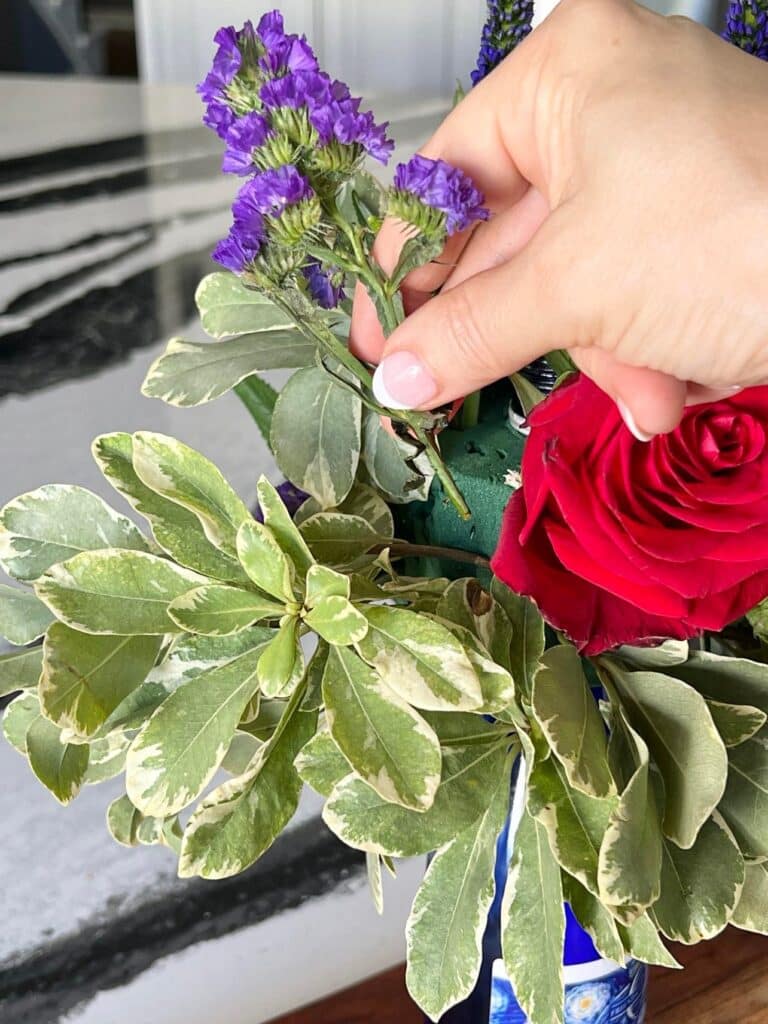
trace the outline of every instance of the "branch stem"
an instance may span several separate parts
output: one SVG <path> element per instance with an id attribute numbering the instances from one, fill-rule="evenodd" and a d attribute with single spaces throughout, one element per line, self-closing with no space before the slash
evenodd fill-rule
<path id="1" fill-rule="evenodd" d="M 380 543 L 369 549 L 369 553 L 379 553 L 387 549 L 394 557 L 429 557 L 469 564 L 486 569 L 490 571 L 490 562 L 485 556 L 462 549 L 439 546 L 416 544 L 404 541 L 396 540 L 389 543 Z"/>

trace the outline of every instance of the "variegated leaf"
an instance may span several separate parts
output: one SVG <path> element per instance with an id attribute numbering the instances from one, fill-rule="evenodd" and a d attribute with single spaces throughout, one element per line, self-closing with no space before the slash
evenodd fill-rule
<path id="1" fill-rule="evenodd" d="M 497 578 L 493 578 L 491 585 L 491 594 L 504 610 L 511 622 L 512 630 L 508 666 L 520 692 L 525 700 L 530 700 L 534 676 L 545 647 L 544 622 L 540 613 L 530 600 L 513 592 Z"/>
<path id="2" fill-rule="evenodd" d="M 269 529 L 251 518 L 241 526 L 238 532 L 236 541 L 238 557 L 252 581 L 260 588 L 268 594 L 282 602 L 290 602 L 294 600 L 292 581 L 293 580 L 292 565 Z"/>
<path id="3" fill-rule="evenodd" d="M 93 634 L 140 635 L 155 635 L 176 632 L 180 629 L 168 615 L 167 608 L 174 599 L 189 590 L 206 582 L 204 577 L 175 565 L 163 558 L 137 551 L 109 549 L 101 551 L 84 552 L 64 563 L 52 566 L 36 584 L 36 593 L 59 619 L 76 630 Z"/>
<path id="4" fill-rule="evenodd" d="M 304 622 L 329 644 L 347 646 L 362 641 L 368 630 L 368 622 L 364 615 L 346 598 L 338 595 L 330 595 L 317 601 L 314 607 L 305 615 Z"/>
<path id="5" fill-rule="evenodd" d="M 211 337 L 219 339 L 224 337 L 283 328 L 293 327 L 292 317 L 277 306 L 261 292 L 248 287 L 239 276 L 229 272 L 218 271 L 208 275 L 201 280 L 195 294 L 195 299 L 200 315 L 203 328 Z"/>
<path id="6" fill-rule="evenodd" d="M 720 736 L 727 747 L 737 746 L 752 738 L 766 723 L 768 717 L 764 711 L 748 705 L 740 705 L 711 700 L 707 700 L 706 703 Z"/>
<path id="7" fill-rule="evenodd" d="M 768 726 L 747 741 L 728 751 L 729 765 L 727 785 L 719 810 L 728 825 L 744 855 L 753 859 L 762 859 L 768 857 Z"/>
<path id="8" fill-rule="evenodd" d="M 366 871 L 371 895 L 377 914 L 382 915 L 384 910 L 383 893 L 383 883 L 381 865 L 381 857 L 377 854 L 366 853 Z"/>
<path id="9" fill-rule="evenodd" d="M 0 697 L 8 695 L 16 691 L 37 687 L 42 667 L 42 647 L 37 647 L 32 649 L 16 651 L 0 656 Z"/>
<path id="10" fill-rule="evenodd" d="M 329 596 L 338 596 L 349 599 L 351 591 L 350 578 L 323 565 L 316 564 L 311 566 L 307 574 L 305 603 L 308 608 L 313 608 L 316 603 Z"/>
<path id="11" fill-rule="evenodd" d="M 342 514 L 356 516 L 366 521 L 375 533 L 383 540 L 391 539 L 394 535 L 394 522 L 392 513 L 388 505 L 374 489 L 361 483 L 355 483 L 347 496 L 335 511 Z M 298 510 L 295 516 L 296 525 L 300 525 L 313 515 L 323 512 L 323 508 L 314 498 L 309 497 Z"/>
<path id="12" fill-rule="evenodd" d="M 382 426 L 378 415 L 366 409 L 363 416 L 362 429 L 362 458 L 361 471 L 364 479 L 388 500 L 396 504 L 426 500 L 434 474 L 431 464 L 419 452 L 417 446 L 411 441 L 394 436 Z"/>
<path id="13" fill-rule="evenodd" d="M 330 511 L 316 514 L 305 520 L 300 527 L 302 534 L 314 557 L 324 564 L 339 567 L 348 566 L 379 542 L 380 538 L 374 527 L 361 517 Z"/>
<path id="14" fill-rule="evenodd" d="M 768 864 L 764 862 L 746 864 L 744 884 L 740 897 L 732 918 L 731 923 L 741 929 L 761 934 L 768 935 Z"/>
<path id="15" fill-rule="evenodd" d="M 263 475 L 257 485 L 258 500 L 265 524 L 283 551 L 287 555 L 302 578 L 314 564 L 314 559 L 301 534 L 277 491 Z"/>
<path id="16" fill-rule="evenodd" d="M 496 663 L 508 670 L 511 668 L 510 649 L 512 638 L 512 627 L 511 622 L 499 603 L 473 578 L 456 580 L 449 585 L 439 600 L 436 610 L 437 615 L 469 630 L 480 642 Z"/>
<path id="17" fill-rule="evenodd" d="M 21 646 L 31 643 L 43 635 L 54 618 L 50 611 L 33 592 L 0 584 L 0 636 L 4 637 L 12 644 Z"/>
<path id="18" fill-rule="evenodd" d="M 326 728 L 319 731 L 304 746 L 295 759 L 295 766 L 302 780 L 319 794 L 327 798 L 338 784 L 350 774 L 351 766 Z"/>
<path id="19" fill-rule="evenodd" d="M 193 589 L 175 599 L 168 607 L 168 612 L 173 621 L 184 630 L 192 633 L 214 636 L 230 635 L 244 630 L 256 622 L 268 619 L 279 619 L 285 612 L 285 606 L 247 590 L 222 584 L 212 584 Z"/>
<path id="20" fill-rule="evenodd" d="M 50 484 L 13 499 L 0 511 L 0 564 L 11 577 L 28 582 L 36 580 L 52 566 L 65 561 L 82 552 L 110 548 L 122 548 L 139 551 L 150 550 L 147 541 L 131 521 L 113 510 L 104 500 L 82 487 Z"/>
<path id="21" fill-rule="evenodd" d="M 84 782 L 87 770 L 89 757 L 89 749 L 87 745 L 79 745 L 63 742 L 60 730 L 46 718 L 40 716 L 32 721 L 26 733 L 26 750 L 32 770 L 41 782 L 56 798 L 63 805 L 70 803 L 78 794 Z"/>
<path id="22" fill-rule="evenodd" d="M 649 964 L 674 969 L 683 968 L 667 949 L 660 936 L 657 928 L 646 912 L 629 925 L 617 924 L 617 929 L 626 952 L 629 956 Z"/>
<path id="23" fill-rule="evenodd" d="M 26 735 L 31 725 L 41 717 L 41 710 L 37 692 L 28 690 L 15 697 L 5 709 L 2 718 L 2 727 L 5 738 L 15 750 L 23 756 L 27 756 Z"/>
<path id="24" fill-rule="evenodd" d="M 601 957 L 623 964 L 626 959 L 626 954 L 613 917 L 600 900 L 594 896 L 579 882 L 569 874 L 562 872 L 563 895 L 584 931 L 588 933 Z"/>
<path id="25" fill-rule="evenodd" d="M 260 660 L 258 670 L 261 689 L 266 697 L 273 698 L 290 696 L 305 675 L 305 662 L 298 629 L 299 621 L 296 617 L 286 617 L 277 633 L 265 647 Z"/>
<path id="26" fill-rule="evenodd" d="M 441 774 L 441 753 L 437 737 L 426 721 L 392 690 L 375 672 L 349 649 L 333 647 L 328 655 L 323 680 L 323 694 L 327 719 L 332 736 L 357 774 L 386 801 L 419 811 L 428 809 L 434 801 Z"/>

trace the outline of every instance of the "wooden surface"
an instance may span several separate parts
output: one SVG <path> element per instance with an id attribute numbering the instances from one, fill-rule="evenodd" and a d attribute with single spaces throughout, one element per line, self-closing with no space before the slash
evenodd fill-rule
<path id="1" fill-rule="evenodd" d="M 730 929 L 718 939 L 692 948 L 673 947 L 674 954 L 685 967 L 684 971 L 652 970 L 649 991 L 649 1003 L 646 1024 L 768 1024 L 768 939 Z M 409 999 L 404 987 L 404 967 L 398 967 L 316 1004 L 281 1018 L 272 1024 L 423 1024 L 424 1018 Z"/>

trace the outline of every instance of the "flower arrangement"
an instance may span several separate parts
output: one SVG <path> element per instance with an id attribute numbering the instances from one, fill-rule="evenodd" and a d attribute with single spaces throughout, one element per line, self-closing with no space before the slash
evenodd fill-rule
<path id="1" fill-rule="evenodd" d="M 525 798 L 503 901 L 503 956 L 516 996 L 533 1024 L 563 1021 L 564 900 L 605 958 L 676 966 L 664 939 L 693 943 L 716 936 L 727 924 L 768 933 L 768 681 L 767 388 L 755 388 L 710 406 L 689 409 L 679 429 L 644 445 L 632 438 L 608 399 L 553 352 L 557 388 L 546 398 L 526 376 L 515 375 L 507 395 L 531 426 L 521 465 L 506 465 L 510 499 L 491 573 L 482 552 L 395 539 L 395 527 L 428 497 L 460 522 L 473 514 L 440 450 L 452 410 L 429 413 L 384 409 L 371 391 L 371 370 L 348 349 L 350 290 L 358 281 L 369 291 L 386 332 L 404 318 L 399 288 L 408 271 L 439 256 L 448 236 L 488 217 L 483 198 L 462 170 L 418 155 L 398 168 L 386 189 L 362 167 L 366 157 L 386 163 L 394 145 L 349 89 L 322 71 L 306 39 L 287 33 L 277 11 L 253 24 L 219 30 L 213 68 L 200 87 L 206 123 L 223 138 L 223 170 L 245 178 L 234 202 L 232 230 L 213 255 L 224 269 L 203 279 L 196 296 L 207 343 L 173 339 L 147 375 L 144 393 L 177 406 L 199 406 L 234 388 L 267 440 L 287 484 L 259 481 L 255 516 L 207 458 L 172 438 L 142 431 L 97 437 L 92 453 L 107 481 L 147 523 L 149 532 L 82 487 L 50 485 L 14 499 L 0 512 L 0 562 L 15 584 L 0 589 L 0 631 L 16 649 L 0 658 L 0 694 L 15 694 L 2 719 L 5 735 L 61 804 L 72 801 L 83 786 L 124 774 L 126 792 L 107 809 L 108 828 L 120 844 L 165 844 L 178 854 L 180 875 L 217 879 L 245 870 L 267 850 L 293 816 L 304 782 L 325 797 L 324 822 L 342 841 L 364 852 L 374 897 L 380 906 L 382 870 L 395 874 L 395 859 L 435 852 L 408 921 L 408 989 L 433 1020 L 469 994 L 479 972 L 483 927 L 494 896 L 494 865 L 516 763 Z M 531 5 L 492 2 L 476 81 L 530 29 Z M 371 253 L 383 217 L 401 222 L 405 240 L 398 266 L 386 275 Z M 728 21 L 760 53 L 765 16 L 748 0 Z M 423 557 L 468 567 L 463 578 L 406 574 L 401 560 Z M 295 371 L 278 395 L 258 374 L 276 367 Z"/>

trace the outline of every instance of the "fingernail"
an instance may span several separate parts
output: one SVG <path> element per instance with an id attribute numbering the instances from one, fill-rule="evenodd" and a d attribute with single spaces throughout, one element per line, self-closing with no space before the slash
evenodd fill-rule
<path id="1" fill-rule="evenodd" d="M 621 399 L 617 399 L 617 407 L 628 429 L 637 440 L 643 442 L 649 442 L 655 435 L 647 433 L 639 428 L 631 411 Z"/>
<path id="2" fill-rule="evenodd" d="M 438 391 L 437 384 L 421 361 L 414 354 L 404 351 L 398 351 L 385 358 L 376 370 L 373 379 L 373 392 L 378 402 L 386 408 L 404 410 L 417 408 L 429 401 Z"/>

